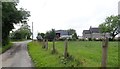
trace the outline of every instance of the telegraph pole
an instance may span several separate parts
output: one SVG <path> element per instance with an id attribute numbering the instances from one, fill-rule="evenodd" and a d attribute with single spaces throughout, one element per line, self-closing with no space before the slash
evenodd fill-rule
<path id="1" fill-rule="evenodd" d="M 33 39 L 33 21 L 32 23 L 32 41 Z"/>
<path id="2" fill-rule="evenodd" d="M 120 0 L 118 3 L 118 14 L 120 17 Z"/>

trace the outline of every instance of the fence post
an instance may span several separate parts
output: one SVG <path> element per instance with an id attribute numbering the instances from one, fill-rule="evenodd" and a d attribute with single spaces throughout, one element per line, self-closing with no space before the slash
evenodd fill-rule
<path id="1" fill-rule="evenodd" d="M 101 67 L 106 67 L 107 63 L 107 55 L 108 43 L 108 39 L 107 36 L 104 40 L 103 38 L 102 47 L 102 60 Z"/>
<path id="2" fill-rule="evenodd" d="M 68 56 L 67 48 L 68 44 L 68 40 L 66 38 L 65 42 L 65 46 L 64 49 L 65 47 L 64 52 L 64 58 L 67 58 Z"/>
<path id="3" fill-rule="evenodd" d="M 46 49 L 48 49 L 48 39 L 46 39 Z"/>
<path id="4" fill-rule="evenodd" d="M 45 39 L 43 39 L 43 44 L 42 48 L 45 48 Z"/>

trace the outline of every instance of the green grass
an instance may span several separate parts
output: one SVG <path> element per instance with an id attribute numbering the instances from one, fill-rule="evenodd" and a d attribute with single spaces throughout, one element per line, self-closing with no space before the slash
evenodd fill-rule
<path id="1" fill-rule="evenodd" d="M 9 43 L 9 44 L 5 46 L 1 46 L 0 49 L 0 54 L 3 53 L 9 49 L 10 49 L 13 44 L 14 43 Z"/>
<path id="2" fill-rule="evenodd" d="M 34 63 L 35 67 L 69 67 L 73 66 L 78 67 L 100 67 L 101 65 L 101 60 L 102 46 L 101 48 L 102 43 L 99 41 L 69 41 L 68 46 L 68 51 L 72 58 L 67 60 L 68 59 L 63 59 L 62 54 L 63 56 L 64 50 L 64 42 L 60 41 L 55 43 L 55 44 L 58 54 L 51 54 L 52 46 L 52 42 L 49 42 L 49 48 L 48 50 L 42 49 L 42 43 L 35 41 L 34 42 L 30 42 L 28 45 L 28 47 L 29 53 Z M 117 67 L 118 65 L 118 42 L 109 42 L 108 52 L 107 63 L 107 67 Z"/>

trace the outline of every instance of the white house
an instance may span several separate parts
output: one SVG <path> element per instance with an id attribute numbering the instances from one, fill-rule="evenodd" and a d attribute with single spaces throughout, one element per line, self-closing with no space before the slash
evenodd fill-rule
<path id="1" fill-rule="evenodd" d="M 83 39 L 90 39 L 88 38 L 95 39 L 102 39 L 103 38 L 103 34 L 101 32 L 100 34 L 100 29 L 99 28 L 91 27 L 90 26 L 89 30 L 83 30 Z M 105 36 L 109 38 L 111 38 L 110 34 L 108 33 L 107 32 Z"/>

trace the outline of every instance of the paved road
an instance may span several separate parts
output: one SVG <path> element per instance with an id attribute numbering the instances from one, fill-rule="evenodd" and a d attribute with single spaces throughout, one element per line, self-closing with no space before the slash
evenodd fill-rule
<path id="1" fill-rule="evenodd" d="M 27 43 L 31 42 L 31 40 L 27 40 L 29 41 L 18 42 L 14 42 L 14 43 L 13 47 L 6 52 L 1 55 L 0 54 L 0 58 L 2 55 L 2 67 L 33 67 L 33 65 L 31 61 L 31 59 L 28 53 L 27 48 Z"/>

